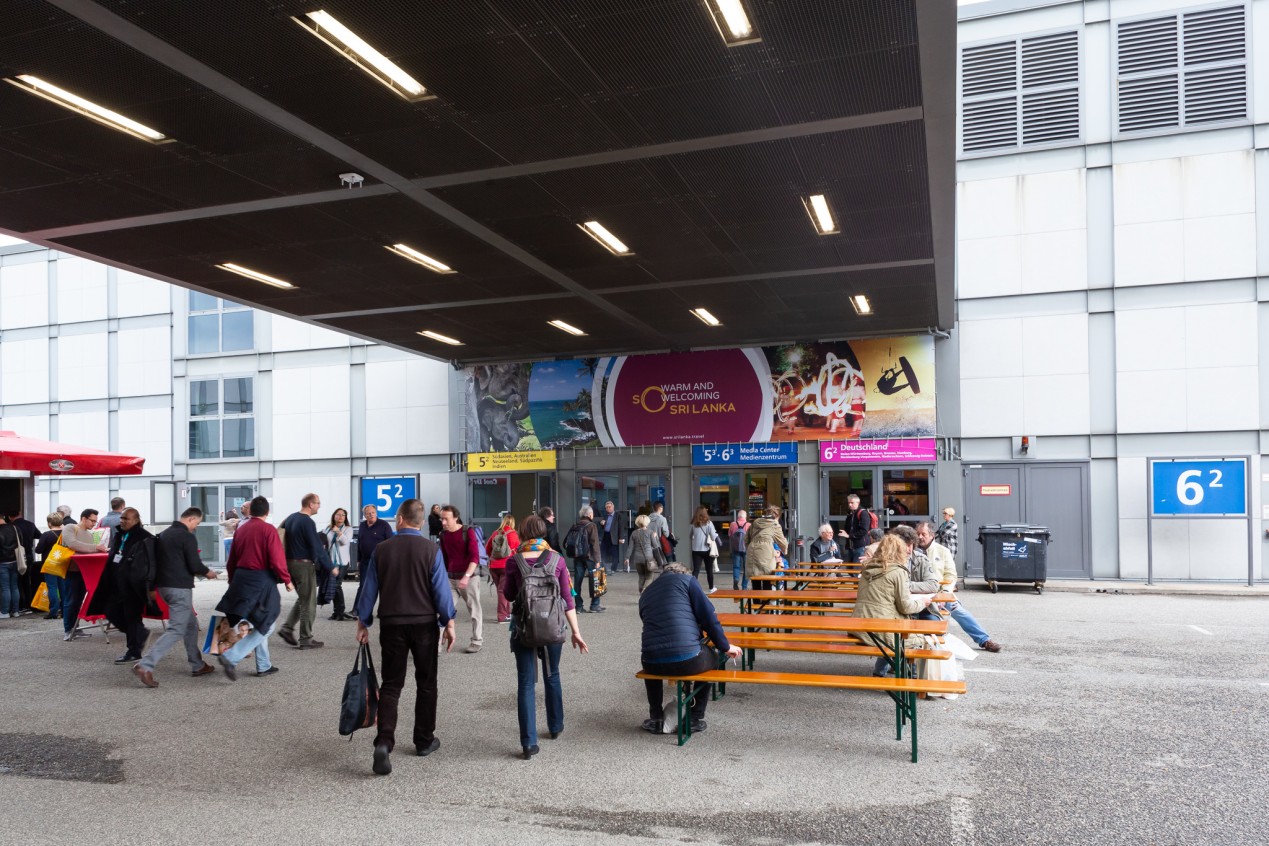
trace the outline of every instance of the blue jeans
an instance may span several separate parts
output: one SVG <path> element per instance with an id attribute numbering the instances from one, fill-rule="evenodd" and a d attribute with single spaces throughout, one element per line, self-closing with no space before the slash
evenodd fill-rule
<path id="1" fill-rule="evenodd" d="M 589 559 L 573 559 L 573 567 L 572 572 L 574 593 L 577 600 L 577 605 L 581 605 L 581 585 L 583 580 L 589 580 L 590 608 L 600 607 L 600 599 L 595 595 L 594 574 L 594 568 Z"/>
<path id="2" fill-rule="evenodd" d="M 58 577 L 50 573 L 45 573 L 44 579 L 47 589 L 49 604 L 49 611 L 52 613 L 60 613 L 62 609 L 62 598 L 66 593 L 66 582 L 64 578 Z"/>
<path id="3" fill-rule="evenodd" d="M 742 552 L 732 552 L 732 561 L 733 585 L 738 588 L 744 590 L 749 589 L 749 579 L 745 571 L 746 559 L 746 553 Z"/>
<path id="4" fill-rule="evenodd" d="M 990 638 L 988 634 L 971 614 L 958 601 L 947 605 L 952 617 L 976 645 L 980 646 Z"/>
<path id="5" fill-rule="evenodd" d="M 510 643 L 516 662 L 518 682 L 517 699 L 521 748 L 527 749 L 538 744 L 536 721 L 536 695 L 537 668 L 540 659 L 539 650 L 521 646 L 513 630 Z M 545 699 L 548 731 L 555 733 L 562 731 L 564 718 L 559 666 L 562 644 L 543 646 L 547 659 L 544 680 Z"/>
<path id="6" fill-rule="evenodd" d="M 21 602 L 17 569 L 17 561 L 12 562 L 0 563 L 0 612 L 16 616 L 20 610 Z"/>
<path id="7" fill-rule="evenodd" d="M 268 638 L 277 630 L 277 620 L 272 627 L 263 634 L 254 628 L 244 637 L 223 653 L 223 657 L 235 665 L 246 657 L 247 653 L 254 651 L 256 669 L 259 674 L 272 668 L 268 644 Z"/>
<path id="8" fill-rule="evenodd" d="M 86 594 L 86 586 L 82 574 L 78 571 L 68 571 L 65 581 L 66 589 L 62 595 L 62 605 L 64 632 L 69 633 L 75 628 L 81 607 Z"/>

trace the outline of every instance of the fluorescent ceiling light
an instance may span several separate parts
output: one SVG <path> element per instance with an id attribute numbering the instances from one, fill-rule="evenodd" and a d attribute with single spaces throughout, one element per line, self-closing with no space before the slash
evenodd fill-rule
<path id="1" fill-rule="evenodd" d="M 420 83 L 342 23 L 325 11 L 320 10 L 304 14 L 304 18 L 292 17 L 297 23 L 407 101 L 414 102 L 432 97 Z"/>
<path id="2" fill-rule="evenodd" d="M 547 323 L 561 330 L 576 336 L 586 336 L 587 333 L 576 327 L 561 320 L 553 319 Z"/>
<path id="3" fill-rule="evenodd" d="M 417 333 L 421 335 L 440 342 L 453 346 L 460 346 L 464 345 L 462 342 L 450 337 L 428 330 L 424 330 Z"/>
<path id="4" fill-rule="evenodd" d="M 37 77 L 23 74 L 6 80 L 13 85 L 111 128 L 148 141 L 157 142 L 167 139 L 164 134 L 120 114 L 49 83 Z"/>
<path id="5" fill-rule="evenodd" d="M 439 274 L 449 274 L 455 272 L 451 267 L 404 244 L 399 243 L 385 247 L 390 251 Z"/>
<path id="6" fill-rule="evenodd" d="M 746 12 L 742 0 L 706 0 L 707 7 L 721 35 L 728 46 L 733 46 L 760 41 Z"/>
<path id="7" fill-rule="evenodd" d="M 815 194 L 803 199 L 803 203 L 818 233 L 822 235 L 836 234 L 840 231 L 837 224 L 834 220 L 825 195 L 821 194 Z"/>
<path id="8" fill-rule="evenodd" d="M 588 221 L 578 225 L 581 229 L 615 255 L 632 255 L 630 248 L 597 221 Z"/>
<path id="9" fill-rule="evenodd" d="M 707 325 L 712 326 L 720 326 L 721 322 L 705 308 L 696 308 L 691 310 L 691 313 Z"/>
<path id="10" fill-rule="evenodd" d="M 224 263 L 216 265 L 216 267 L 265 284 L 284 289 L 294 289 L 296 286 L 288 282 L 233 263 Z"/>
<path id="11" fill-rule="evenodd" d="M 865 295 L 860 294 L 851 297 L 851 303 L 857 313 L 862 316 L 872 314 L 872 308 L 868 299 Z"/>

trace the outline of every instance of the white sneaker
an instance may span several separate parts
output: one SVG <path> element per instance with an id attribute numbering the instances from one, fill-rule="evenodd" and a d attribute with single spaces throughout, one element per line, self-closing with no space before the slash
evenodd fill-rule
<path id="1" fill-rule="evenodd" d="M 709 588 L 708 593 L 708 595 L 712 595 L 716 592 L 717 588 Z"/>
<path id="2" fill-rule="evenodd" d="M 70 632 L 66 632 L 64 635 L 63 640 L 67 642 L 71 641 L 74 637 L 74 632 L 73 630 Z"/>
<path id="3" fill-rule="evenodd" d="M 7 619 L 11 617 L 11 615 L 7 613 L 0 612 L 0 619 Z"/>

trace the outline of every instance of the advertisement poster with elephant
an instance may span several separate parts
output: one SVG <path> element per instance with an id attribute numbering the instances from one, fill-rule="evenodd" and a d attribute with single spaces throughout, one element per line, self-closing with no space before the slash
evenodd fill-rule
<path id="1" fill-rule="evenodd" d="M 934 346 L 928 335 L 821 343 L 804 343 L 767 347 L 477 366 L 466 369 L 466 450 L 480 452 L 670 444 L 832 440 L 931 437 L 935 435 Z"/>

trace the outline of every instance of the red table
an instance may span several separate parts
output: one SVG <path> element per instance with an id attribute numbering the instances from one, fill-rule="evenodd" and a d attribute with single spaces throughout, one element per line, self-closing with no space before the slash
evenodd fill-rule
<path id="1" fill-rule="evenodd" d="M 78 566 L 85 583 L 86 592 L 84 600 L 80 607 L 78 619 L 91 625 L 101 625 L 105 631 L 104 615 L 95 615 L 89 616 L 85 613 L 90 606 L 94 594 L 99 585 L 107 563 L 108 554 L 104 553 L 76 553 L 71 560 Z M 146 619 L 157 619 L 165 621 L 169 619 L 169 607 L 156 592 L 155 600 L 160 612 L 159 616 L 146 615 Z"/>

